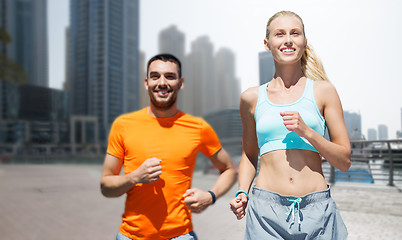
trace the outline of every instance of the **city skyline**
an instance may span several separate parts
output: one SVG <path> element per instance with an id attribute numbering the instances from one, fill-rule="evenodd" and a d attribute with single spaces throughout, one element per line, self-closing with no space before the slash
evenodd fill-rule
<path id="1" fill-rule="evenodd" d="M 186 34 L 186 54 L 190 50 L 190 45 L 198 36 L 207 35 L 216 48 L 227 47 L 236 53 L 236 75 L 241 81 L 241 91 L 258 84 L 258 52 L 264 51 L 263 42 L 266 20 L 274 13 L 285 7 L 298 13 L 304 20 L 308 41 L 312 44 L 323 61 L 330 80 L 337 89 L 345 110 L 360 113 L 362 117 L 362 133 L 366 134 L 368 128 L 376 128 L 381 124 L 387 124 L 390 138 L 395 138 L 401 126 L 400 111 L 402 101 L 399 92 L 402 87 L 398 74 L 397 57 L 402 50 L 398 48 L 385 51 L 384 47 L 390 39 L 399 39 L 398 23 L 402 20 L 397 11 L 402 5 L 396 1 L 367 1 L 364 5 L 365 10 L 361 12 L 361 4 L 342 0 L 337 2 L 301 1 L 291 1 L 290 8 L 279 1 L 270 1 L 270 5 L 261 0 L 245 4 L 240 1 L 231 2 L 225 1 L 216 2 L 211 1 L 189 2 L 177 0 L 166 2 L 156 0 L 140 1 L 140 50 L 144 52 L 146 61 L 157 52 L 157 41 L 159 32 L 171 25 L 175 25 Z M 49 1 L 49 33 L 50 87 L 61 88 L 64 81 L 64 50 L 63 39 L 66 25 L 63 21 L 63 16 L 68 20 L 68 1 Z M 208 15 L 208 20 L 199 20 Z M 337 17 L 341 13 L 342 17 Z"/>

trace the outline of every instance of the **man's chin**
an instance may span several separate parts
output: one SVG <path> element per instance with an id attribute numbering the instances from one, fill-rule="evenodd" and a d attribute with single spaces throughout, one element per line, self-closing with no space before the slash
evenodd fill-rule
<path id="1" fill-rule="evenodd" d="M 153 101 L 151 101 L 155 108 L 157 108 L 157 109 L 162 111 L 164 110 L 168 110 L 174 105 L 176 101 L 175 100 L 173 101 L 164 102 L 152 100 Z"/>

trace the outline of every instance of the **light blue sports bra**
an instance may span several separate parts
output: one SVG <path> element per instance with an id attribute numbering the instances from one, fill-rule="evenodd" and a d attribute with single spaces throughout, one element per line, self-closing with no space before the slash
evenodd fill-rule
<path id="1" fill-rule="evenodd" d="M 314 81 L 307 79 L 304 91 L 302 97 L 295 102 L 290 104 L 280 105 L 270 102 L 267 95 L 267 87 L 268 83 L 264 84 L 259 87 L 259 91 L 257 103 L 254 116 L 255 117 L 257 138 L 260 151 L 260 156 L 266 153 L 277 150 L 286 149 L 303 149 L 318 152 L 308 141 L 307 139 L 300 137 L 293 131 L 287 130 L 283 122 L 280 112 L 287 111 L 298 111 L 304 122 L 310 127 L 322 136 L 324 136 L 326 126 L 325 121 L 318 108 L 314 96 Z"/>

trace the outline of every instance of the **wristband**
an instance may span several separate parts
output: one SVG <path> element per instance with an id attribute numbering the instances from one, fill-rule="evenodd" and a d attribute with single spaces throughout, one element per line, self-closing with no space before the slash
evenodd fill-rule
<path id="1" fill-rule="evenodd" d="M 244 193 L 246 195 L 247 199 L 247 202 L 249 200 L 249 196 L 247 192 L 243 190 L 238 190 L 235 195 L 236 198 L 240 193 Z"/>
<path id="2" fill-rule="evenodd" d="M 216 200 L 216 198 L 215 194 L 211 191 L 209 190 L 208 192 L 211 194 L 212 198 L 212 204 L 214 204 Z"/>

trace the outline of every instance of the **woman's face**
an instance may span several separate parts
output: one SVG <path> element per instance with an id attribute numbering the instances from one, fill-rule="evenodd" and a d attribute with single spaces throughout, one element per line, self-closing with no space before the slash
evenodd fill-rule
<path id="1" fill-rule="evenodd" d="M 271 51 L 274 59 L 277 63 L 289 64 L 298 62 L 301 58 L 307 45 L 307 40 L 304 35 L 303 29 L 303 25 L 299 19 L 293 16 L 280 16 L 273 20 L 269 26 L 270 33 L 269 34 L 269 38 L 264 40 L 264 42 L 266 49 Z"/>

